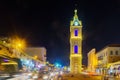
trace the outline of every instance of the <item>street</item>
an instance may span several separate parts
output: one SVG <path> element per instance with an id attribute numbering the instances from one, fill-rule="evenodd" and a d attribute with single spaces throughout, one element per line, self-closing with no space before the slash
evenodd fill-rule
<path id="1" fill-rule="evenodd" d="M 99 75 L 95 76 L 88 75 L 82 74 L 66 74 L 62 76 L 62 80 L 102 80 L 102 76 L 97 76 Z"/>
<path id="2" fill-rule="evenodd" d="M 78 74 L 74 74 L 66 73 L 68 74 L 64 73 L 61 75 L 54 73 L 50 73 L 50 75 L 47 75 L 45 79 L 45 77 L 41 78 L 39 78 L 38 74 L 41 75 L 43 75 L 43 73 L 39 74 L 38 72 L 37 74 L 31 73 L 22 73 L 20 74 L 15 74 L 11 76 L 13 77 L 5 76 L 2 78 L 0 78 L 0 80 L 120 80 L 120 78 L 110 77 L 106 78 L 106 79 L 101 75 L 96 75 L 82 74 L 84 73 Z M 47 78 L 48 77 L 50 78 Z"/>

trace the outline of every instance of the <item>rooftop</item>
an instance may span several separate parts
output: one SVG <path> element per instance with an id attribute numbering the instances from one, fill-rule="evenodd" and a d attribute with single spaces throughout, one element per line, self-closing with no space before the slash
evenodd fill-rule
<path id="1" fill-rule="evenodd" d="M 110 44 L 105 47 L 120 47 L 120 44 Z"/>

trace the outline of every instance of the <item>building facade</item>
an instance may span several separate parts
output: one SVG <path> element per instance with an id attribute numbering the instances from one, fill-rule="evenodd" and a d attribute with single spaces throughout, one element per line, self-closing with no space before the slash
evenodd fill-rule
<path id="1" fill-rule="evenodd" d="M 80 73 L 82 68 L 82 25 L 81 21 L 79 21 L 77 14 L 77 10 L 75 10 L 75 13 L 73 19 L 70 23 L 70 67 L 71 71 L 70 69 L 71 73 Z"/>
<path id="2" fill-rule="evenodd" d="M 39 60 L 45 64 L 46 62 L 46 48 L 42 47 L 30 47 L 26 48 L 25 52 L 30 56 L 34 58 L 34 59 L 38 59 Z"/>
<path id="3" fill-rule="evenodd" d="M 120 44 L 113 44 L 109 45 L 104 48 L 98 52 L 97 53 L 96 55 L 98 60 L 98 67 L 100 71 L 100 73 L 104 74 L 103 73 L 105 74 L 108 69 L 109 67 L 110 69 L 111 64 L 115 63 L 116 62 L 120 61 Z"/>
<path id="4" fill-rule="evenodd" d="M 7 73 L 13 72 L 17 72 L 20 68 L 21 67 L 17 65 L 21 65 L 17 62 L 19 61 L 14 57 L 12 57 L 13 53 L 9 50 L 10 49 L 2 44 L 0 44 L 0 71 L 3 72 L 9 72 Z"/>
<path id="5" fill-rule="evenodd" d="M 98 64 L 98 62 L 96 54 L 96 50 L 94 49 L 92 49 L 88 54 L 88 71 L 95 72 L 95 70 Z"/>

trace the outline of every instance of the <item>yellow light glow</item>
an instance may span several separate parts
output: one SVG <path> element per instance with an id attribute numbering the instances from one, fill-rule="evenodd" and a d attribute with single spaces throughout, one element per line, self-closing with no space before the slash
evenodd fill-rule
<path id="1" fill-rule="evenodd" d="M 83 57 L 81 55 L 73 54 L 69 57 L 73 58 L 71 57 Z"/>
<path id="2" fill-rule="evenodd" d="M 17 36 L 13 37 L 12 36 L 11 42 L 11 46 L 16 49 L 18 50 L 22 50 L 25 49 L 26 45 L 25 40 L 20 38 Z"/>
<path id="3" fill-rule="evenodd" d="M 21 47 L 23 45 L 19 43 L 18 46 Z"/>
<path id="4" fill-rule="evenodd" d="M 17 63 L 1 63 L 1 65 L 13 65 L 11 64 L 16 65 L 17 65 Z"/>
<path id="5" fill-rule="evenodd" d="M 95 71 L 95 69 L 100 61 L 97 60 L 96 51 L 97 50 L 93 49 L 88 53 L 88 71 Z"/>
<path id="6" fill-rule="evenodd" d="M 2 62 L 1 65 L 19 65 L 17 63 L 13 61 L 8 61 L 10 62 Z"/>
<path id="7" fill-rule="evenodd" d="M 39 56 L 34 56 L 34 59 L 37 59 L 38 57 Z"/>

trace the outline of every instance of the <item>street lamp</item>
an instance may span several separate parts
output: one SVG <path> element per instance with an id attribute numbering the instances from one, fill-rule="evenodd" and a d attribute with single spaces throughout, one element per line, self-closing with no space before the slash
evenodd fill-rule
<path id="1" fill-rule="evenodd" d="M 13 48 L 19 51 L 23 50 L 23 48 L 24 50 L 26 46 L 25 41 L 25 40 L 18 37 L 13 37 L 11 40 L 11 44 Z"/>
<path id="2" fill-rule="evenodd" d="M 13 36 L 15 37 L 11 37 L 10 42 L 10 44 L 14 54 L 11 56 L 16 57 L 21 57 L 21 53 L 25 53 L 22 51 L 25 49 L 26 45 L 25 40 L 21 38 L 17 37 L 19 36 Z"/>

